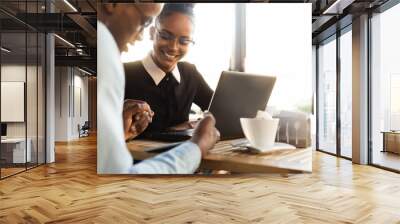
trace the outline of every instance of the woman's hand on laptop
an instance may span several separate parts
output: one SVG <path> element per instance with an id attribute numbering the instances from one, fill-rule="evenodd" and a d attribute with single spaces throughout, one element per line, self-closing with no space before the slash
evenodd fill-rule
<path id="1" fill-rule="evenodd" d="M 215 119 L 211 113 L 207 113 L 201 121 L 199 121 L 195 129 L 192 138 L 189 140 L 191 141 L 198 145 L 201 151 L 203 157 L 208 154 L 209 150 L 214 147 L 215 143 L 219 140 L 220 136 L 220 135 L 219 131 L 215 128 Z"/>
<path id="2" fill-rule="evenodd" d="M 152 121 L 154 114 L 149 105 L 144 101 L 128 99 L 124 101 L 123 114 L 123 118 L 124 128 L 125 140 L 129 140 L 134 138 L 143 132 Z"/>

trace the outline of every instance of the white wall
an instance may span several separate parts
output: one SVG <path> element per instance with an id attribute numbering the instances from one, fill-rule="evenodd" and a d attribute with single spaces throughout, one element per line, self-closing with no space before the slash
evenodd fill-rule
<path id="1" fill-rule="evenodd" d="M 88 121 L 88 79 L 87 75 L 86 77 L 81 76 L 80 72 L 79 75 L 75 75 L 74 78 L 74 83 L 75 89 L 74 87 L 75 93 L 74 91 L 75 97 L 74 95 L 75 101 L 75 108 L 74 106 L 75 112 L 74 116 L 75 114 L 74 124 L 73 122 L 74 127 L 77 127 L 78 124 L 83 125 L 85 121 Z M 78 136 L 77 128 L 75 128 L 74 129 L 74 135 Z"/>
<path id="2" fill-rule="evenodd" d="M 83 73 L 76 69 L 71 67 L 56 67 L 55 110 L 55 121 L 56 125 L 55 130 L 55 141 L 67 141 L 79 138 L 78 128 L 78 124 L 83 125 L 88 119 L 88 78 L 83 76 Z"/>
<path id="3" fill-rule="evenodd" d="M 25 138 L 25 134 L 29 140 L 30 139 L 33 162 L 37 162 L 35 158 L 39 158 L 39 163 L 44 163 L 44 133 L 45 135 L 44 127 L 45 123 L 44 118 L 44 88 L 42 68 L 34 66 L 27 66 L 19 64 L 3 64 L 1 67 L 1 80 L 7 82 L 13 82 L 17 81 L 26 83 L 26 106 L 21 107 L 24 114 L 26 109 L 27 120 L 24 122 L 7 122 L 7 137 L 12 138 Z M 10 110 L 11 108 L 2 107 L 1 110 Z M 37 152 L 40 155 L 37 157 Z M 3 98 L 8 96 L 2 96 Z"/>
<path id="4" fill-rule="evenodd" d="M 70 80 L 69 71 L 67 67 L 56 67 L 55 70 L 55 141 L 68 141 L 68 122 L 69 110 L 68 112 L 69 104 L 68 102 L 69 98 L 68 91 Z"/>
<path id="5" fill-rule="evenodd" d="M 30 108 L 27 114 L 28 125 L 28 129 L 31 127 L 35 130 L 36 135 L 36 123 L 37 117 L 36 113 L 30 113 L 36 110 L 36 80 L 29 76 L 32 74 L 36 75 L 36 67 L 32 66 L 25 67 L 25 65 L 1 65 L 1 81 L 5 82 L 10 81 L 26 82 L 25 78 L 26 74 L 26 68 L 27 70 L 29 85 L 29 87 L 35 86 L 35 88 L 27 88 L 27 103 Z M 7 122 L 7 137 L 25 137 L 25 122 Z M 7 108 L 1 108 L 1 110 L 7 110 Z M 28 131 L 28 138 L 30 133 L 29 129 Z M 34 124 L 30 123 L 34 121 Z"/>

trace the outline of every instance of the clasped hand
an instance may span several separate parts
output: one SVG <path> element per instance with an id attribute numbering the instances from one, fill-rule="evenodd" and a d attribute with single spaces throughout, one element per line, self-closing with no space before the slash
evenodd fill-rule
<path id="1" fill-rule="evenodd" d="M 123 115 L 124 133 L 126 141 L 130 140 L 136 137 L 144 131 L 152 121 L 154 114 L 150 107 L 146 102 L 137 100 L 128 99 L 124 101 L 123 111 Z"/>

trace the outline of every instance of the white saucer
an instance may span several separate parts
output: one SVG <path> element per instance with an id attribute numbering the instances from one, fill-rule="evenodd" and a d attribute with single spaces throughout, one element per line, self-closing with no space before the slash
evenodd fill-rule
<path id="1" fill-rule="evenodd" d="M 296 149 L 296 147 L 292 145 L 286 143 L 278 142 L 274 142 L 276 143 L 272 146 L 267 148 L 261 148 L 253 146 L 247 141 L 242 141 L 238 144 L 232 144 L 232 146 L 239 147 L 244 147 L 248 149 L 253 152 L 259 153 L 263 153 L 280 150 L 289 150 Z"/>

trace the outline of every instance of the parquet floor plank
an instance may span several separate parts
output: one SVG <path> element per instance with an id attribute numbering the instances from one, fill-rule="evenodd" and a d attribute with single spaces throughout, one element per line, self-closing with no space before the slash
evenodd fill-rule
<path id="1" fill-rule="evenodd" d="M 39 167 L 0 181 L 0 223 L 159 223 L 312 223 L 400 223 L 400 175 L 372 167 L 352 164 L 351 162 L 318 152 L 313 152 L 313 174 L 266 174 L 223 176 L 202 176 L 184 177 L 112 175 L 100 176 L 96 174 L 96 142 L 94 136 L 73 142 L 57 144 L 56 151 L 57 162 Z"/>

